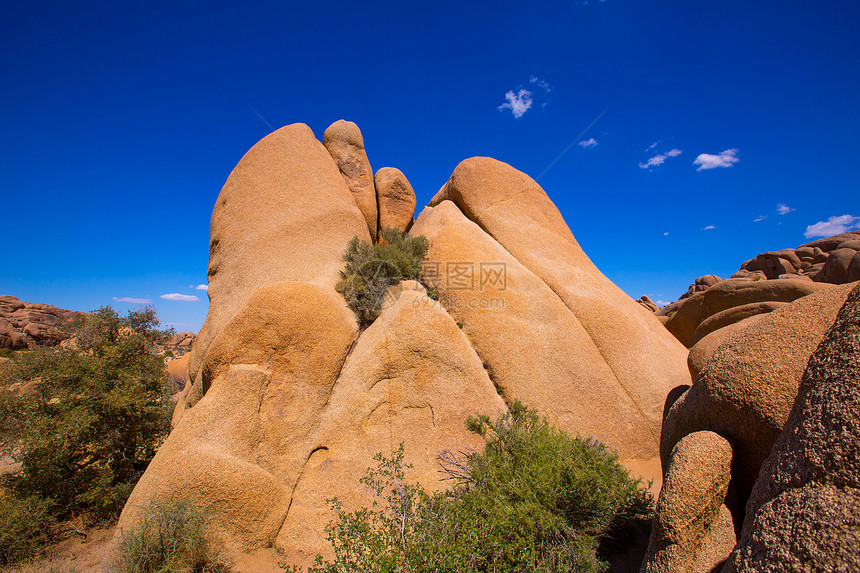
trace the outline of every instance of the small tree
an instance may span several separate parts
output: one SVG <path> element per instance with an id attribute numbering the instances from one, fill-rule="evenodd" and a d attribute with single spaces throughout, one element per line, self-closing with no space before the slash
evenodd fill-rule
<path id="1" fill-rule="evenodd" d="M 336 286 L 336 290 L 343 295 L 349 306 L 356 314 L 362 326 L 366 326 L 373 322 L 380 314 L 384 298 L 389 288 L 403 280 L 418 279 L 421 269 L 421 265 L 427 253 L 429 244 L 425 236 L 408 236 L 393 228 L 382 231 L 380 244 L 372 244 L 359 241 L 358 236 L 351 239 L 343 256 L 346 266 L 340 273 L 340 280 Z"/>
<path id="2" fill-rule="evenodd" d="M 80 317 L 66 327 L 74 342 L 64 347 L 36 349 L 19 357 L 12 368 L 2 373 L 4 396 L 0 410 L 7 444 L 16 443 L 23 473 L 15 484 L 15 491 L 23 497 L 34 496 L 53 502 L 58 519 L 84 513 L 90 520 L 107 520 L 116 516 L 166 434 L 169 423 L 169 401 L 165 391 L 166 375 L 163 358 L 154 354 L 154 346 L 168 334 L 157 329 L 159 323 L 152 308 L 129 312 L 124 318 L 108 307 Z M 20 391 L 9 390 L 16 383 Z"/>

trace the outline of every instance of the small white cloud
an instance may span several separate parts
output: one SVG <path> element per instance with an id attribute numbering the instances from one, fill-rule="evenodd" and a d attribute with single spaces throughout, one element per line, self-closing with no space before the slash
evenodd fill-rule
<path id="1" fill-rule="evenodd" d="M 147 304 L 152 302 L 151 299 L 130 297 L 112 297 L 114 301 L 127 303 L 134 304 Z"/>
<path id="2" fill-rule="evenodd" d="M 804 234 L 805 238 L 822 237 L 827 237 L 847 232 L 856 228 L 860 227 L 860 217 L 849 215 L 844 215 L 840 216 L 832 216 L 826 221 L 821 221 L 808 226 Z"/>
<path id="3" fill-rule="evenodd" d="M 176 293 L 161 294 L 160 297 L 162 299 L 176 301 L 185 301 L 190 302 L 197 301 L 200 299 L 195 295 L 188 295 Z"/>
<path id="4" fill-rule="evenodd" d="M 597 146 L 598 145 L 598 141 L 593 138 L 589 138 L 588 140 L 585 140 L 578 142 L 578 145 L 584 148 L 589 148 Z"/>
<path id="5" fill-rule="evenodd" d="M 663 235 L 665 236 L 669 236 L 669 232 L 664 232 Z"/>
<path id="6" fill-rule="evenodd" d="M 739 162 L 738 153 L 738 149 L 732 148 L 724 151 L 717 155 L 704 153 L 697 156 L 692 165 L 698 165 L 697 171 L 707 170 L 722 167 L 730 167 Z"/>
<path id="7" fill-rule="evenodd" d="M 514 91 L 508 91 L 505 96 L 507 102 L 498 106 L 498 110 L 502 111 L 509 108 L 515 118 L 519 118 L 531 108 L 533 102 L 532 97 L 532 93 L 526 89 L 520 88 L 516 94 Z"/>
<path id="8" fill-rule="evenodd" d="M 209 291 L 208 290 L 208 284 L 199 284 L 199 285 L 191 287 L 197 290 Z"/>
<path id="9" fill-rule="evenodd" d="M 705 227 L 704 226 L 703 230 L 712 230 L 717 229 L 717 226 L 713 225 L 709 225 Z"/>
<path id="10" fill-rule="evenodd" d="M 769 216 L 765 215 L 760 215 L 753 221 L 756 222 L 760 222 L 765 220 Z"/>
<path id="11" fill-rule="evenodd" d="M 786 204 L 782 203 L 777 204 L 776 212 L 780 215 L 785 215 L 795 210 L 795 209 L 790 207 Z"/>
<path id="12" fill-rule="evenodd" d="M 547 81 L 543 79 L 533 75 L 530 78 L 530 83 L 534 84 L 543 89 L 546 93 L 550 93 L 551 88 Z"/>
<path id="13" fill-rule="evenodd" d="M 645 151 L 649 151 L 652 150 L 657 147 L 657 146 L 660 142 L 659 140 L 654 142 L 645 149 Z"/>
<path id="14" fill-rule="evenodd" d="M 656 155 L 648 160 L 646 163 L 639 163 L 639 167 L 643 169 L 648 169 L 657 166 L 661 165 L 665 162 L 666 156 L 664 155 Z"/>
<path id="15" fill-rule="evenodd" d="M 682 151 L 678 149 L 673 149 L 668 152 L 656 155 L 652 157 L 645 163 L 639 163 L 639 167 L 643 169 L 649 169 L 663 164 L 668 157 L 676 157 L 682 153 Z"/>

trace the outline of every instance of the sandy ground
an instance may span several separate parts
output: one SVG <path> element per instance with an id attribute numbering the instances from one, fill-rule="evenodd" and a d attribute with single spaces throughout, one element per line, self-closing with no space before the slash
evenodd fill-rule
<path id="1" fill-rule="evenodd" d="M 87 530 L 85 538 L 77 534 L 73 534 L 67 538 L 47 548 L 43 556 L 25 563 L 1 569 L 3 573 L 110 573 L 108 553 L 108 546 L 114 534 L 114 528 Z"/>

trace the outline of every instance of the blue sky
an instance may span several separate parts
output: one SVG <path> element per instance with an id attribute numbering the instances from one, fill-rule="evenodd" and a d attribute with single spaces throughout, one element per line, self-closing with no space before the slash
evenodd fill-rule
<path id="1" fill-rule="evenodd" d="M 151 300 L 164 321 L 181 330 L 198 330 L 207 312 L 206 292 L 191 287 L 206 283 L 209 217 L 220 187 L 243 153 L 272 129 L 294 122 L 307 122 L 320 139 L 327 125 L 343 117 L 361 126 L 372 167 L 397 166 L 408 176 L 424 206 L 462 159 L 476 155 L 494 156 L 537 178 L 560 209 L 581 245 L 602 271 L 629 294 L 671 302 L 700 274 L 728 276 L 755 253 L 806 243 L 810 225 L 821 232 L 860 227 L 860 3 L 851 1 L 717 2 L 605 0 L 553 2 L 394 3 L 158 2 L 5 3 L 0 20 L 0 67 L 2 71 L 0 160 L 6 243 L 0 265 L 0 293 L 83 311 L 110 304 L 123 311 L 134 304 L 115 299 Z M 163 299 L 174 293 L 197 301 Z"/>

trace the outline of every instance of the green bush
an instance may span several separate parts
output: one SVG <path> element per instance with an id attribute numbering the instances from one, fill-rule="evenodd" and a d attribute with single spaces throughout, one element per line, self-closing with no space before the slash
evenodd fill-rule
<path id="1" fill-rule="evenodd" d="M 152 505 L 143 511 L 134 529 L 129 532 L 123 531 L 117 553 L 118 557 L 115 570 L 119 573 L 178 573 L 183 572 L 193 573 L 229 571 L 226 567 L 211 557 L 211 552 L 205 536 L 208 519 L 203 513 L 193 508 L 186 499 L 170 499 L 161 503 Z"/>
<path id="2" fill-rule="evenodd" d="M 3 390 L 0 402 L 1 441 L 7 446 L 14 443 L 20 452 L 17 456 L 23 465 L 22 474 L 14 485 L 14 491 L 21 498 L 36 497 L 55 503 L 55 516 L 61 519 L 82 514 L 91 521 L 109 520 L 117 516 L 129 494 L 166 435 L 169 425 L 169 400 L 165 391 L 167 377 L 162 357 L 154 355 L 156 344 L 165 338 L 166 333 L 157 329 L 159 323 L 152 309 L 148 308 L 121 317 L 112 308 L 102 308 L 73 322 L 67 329 L 77 342 L 70 347 L 40 348 L 17 357 L 12 368 L 5 369 L 0 376 Z M 9 390 L 15 383 L 28 389 L 22 392 Z"/>
<path id="3" fill-rule="evenodd" d="M 361 242 L 356 236 L 348 243 L 343 259 L 346 263 L 344 270 L 340 272 L 340 280 L 336 286 L 336 290 L 343 295 L 348 305 L 356 314 L 362 326 L 366 326 L 373 322 L 380 314 L 384 298 L 389 288 L 402 280 L 417 279 L 429 246 L 426 237 L 420 236 L 412 237 L 404 235 L 397 229 L 390 228 L 382 231 L 380 243 L 376 244 Z"/>
<path id="4" fill-rule="evenodd" d="M 49 541 L 51 526 L 55 523 L 52 515 L 53 505 L 50 501 L 35 497 L 20 498 L 6 494 L 0 497 L 0 565 L 6 565 L 35 554 Z"/>
<path id="5" fill-rule="evenodd" d="M 335 500 L 330 501 L 337 517 L 327 528 L 327 536 L 334 549 L 334 560 L 326 562 L 319 558 L 311 573 L 374 572 L 405 572 L 604 571 L 608 565 L 598 558 L 599 543 L 652 513 L 653 500 L 638 480 L 633 480 L 607 448 L 593 440 L 572 437 L 552 427 L 534 412 L 515 402 L 509 413 L 492 422 L 486 415 L 468 419 L 468 428 L 486 439 L 485 451 L 460 458 L 445 453 L 439 460 L 454 487 L 452 491 L 428 495 L 420 486 L 404 482 L 402 445 L 390 459 L 378 456 L 378 469 L 370 470 L 362 482 L 372 488 L 383 503 L 349 512 Z"/>

